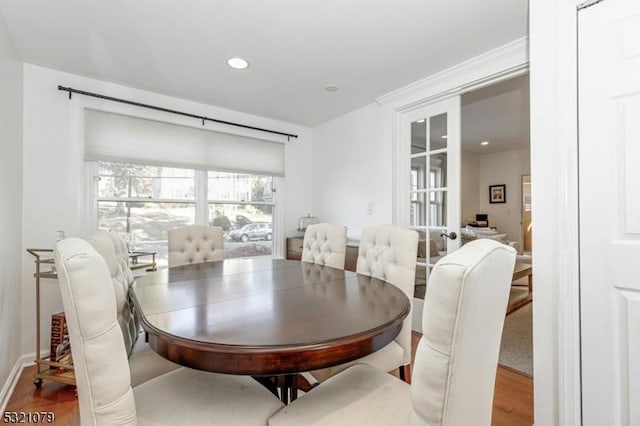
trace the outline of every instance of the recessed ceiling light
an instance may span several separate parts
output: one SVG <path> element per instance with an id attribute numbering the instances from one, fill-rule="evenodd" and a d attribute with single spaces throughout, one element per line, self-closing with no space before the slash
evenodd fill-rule
<path id="1" fill-rule="evenodd" d="M 338 91 L 339 88 L 337 84 L 328 84 L 323 88 L 328 92 L 334 92 Z"/>
<path id="2" fill-rule="evenodd" d="M 240 69 L 238 70 L 246 69 L 249 65 L 249 64 L 245 59 L 237 57 L 235 57 L 227 59 L 227 64 L 231 67 L 235 69 Z"/>
<path id="3" fill-rule="evenodd" d="M 489 141 L 482 141 L 480 144 L 483 146 L 489 145 Z"/>
<path id="4" fill-rule="evenodd" d="M 448 137 L 448 135 L 444 134 L 446 135 L 442 135 L 441 138 L 443 139 L 447 139 Z"/>
<path id="5" fill-rule="evenodd" d="M 417 120 L 417 123 L 423 123 L 427 120 L 425 119 L 421 119 Z"/>

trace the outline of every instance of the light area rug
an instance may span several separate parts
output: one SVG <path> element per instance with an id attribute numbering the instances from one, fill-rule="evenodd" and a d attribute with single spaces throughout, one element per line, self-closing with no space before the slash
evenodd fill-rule
<path id="1" fill-rule="evenodd" d="M 533 376 L 533 354 L 532 331 L 532 302 L 514 311 L 506 316 L 503 331 L 499 359 L 500 364 L 528 375 Z"/>

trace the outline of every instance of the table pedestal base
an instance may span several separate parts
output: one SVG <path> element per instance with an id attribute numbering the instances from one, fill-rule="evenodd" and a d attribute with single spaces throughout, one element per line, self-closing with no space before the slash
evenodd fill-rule
<path id="1" fill-rule="evenodd" d="M 311 384 L 302 374 L 285 374 L 280 376 L 255 376 L 252 378 L 270 391 L 273 394 L 279 398 L 283 403 L 288 404 L 294 401 L 298 398 L 298 391 L 308 392 L 315 387 L 318 386 L 318 383 Z"/>
<path id="2" fill-rule="evenodd" d="M 297 399 L 298 393 L 298 379 L 308 383 L 305 379 L 296 374 L 286 374 L 288 375 L 270 376 L 254 376 L 253 378 L 281 400 L 285 405 Z M 310 389 L 313 386 L 309 386 Z"/>

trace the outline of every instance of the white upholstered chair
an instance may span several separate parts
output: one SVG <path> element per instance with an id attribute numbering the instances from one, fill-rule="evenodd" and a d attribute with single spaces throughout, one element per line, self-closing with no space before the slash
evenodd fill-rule
<path id="1" fill-rule="evenodd" d="M 422 322 L 424 333 L 417 349 L 411 386 L 368 365 L 355 365 L 329 379 L 279 412 L 269 420 L 269 426 L 310 425 L 405 425 L 482 426 L 491 424 L 493 395 L 500 343 L 516 254 L 513 248 L 491 240 L 472 241 L 439 261 L 430 275 L 426 293 Z"/>
<path id="2" fill-rule="evenodd" d="M 190 225 L 168 231 L 168 266 L 172 267 L 196 263 L 224 260 L 223 235 L 223 231 L 221 227 L 215 227 L 203 225 Z"/>
<path id="3" fill-rule="evenodd" d="M 99 230 L 87 239 L 94 248 L 103 258 L 108 267 L 116 299 L 116 307 L 117 319 L 122 331 L 126 350 L 129 355 L 137 338 L 139 326 L 134 317 L 134 310 L 129 300 L 128 293 L 129 288 L 133 281 L 133 275 L 128 264 L 128 253 L 126 249 L 126 243 L 119 237 L 113 233 L 103 230 Z M 122 250 L 121 243 L 124 244 L 124 253 Z"/>
<path id="4" fill-rule="evenodd" d="M 303 249 L 301 257 L 301 261 L 306 262 L 329 266 L 340 269 L 344 269 L 346 253 L 347 227 L 325 223 L 320 223 L 307 226 L 305 233 L 303 243 Z"/>
<path id="5" fill-rule="evenodd" d="M 81 424 L 86 425 L 166 425 L 186 424 L 265 425 L 268 417 L 282 407 L 282 403 L 267 390 L 249 377 L 223 375 L 181 368 L 148 381 L 132 389 L 123 337 L 116 315 L 116 300 L 111 284 L 111 278 L 106 264 L 103 259 L 87 241 L 76 238 L 69 238 L 56 243 L 55 260 L 73 355 L 79 403 Z"/>
<path id="6" fill-rule="evenodd" d="M 379 225 L 365 228 L 362 233 L 355 272 L 384 280 L 400 288 L 408 297 L 412 307 L 414 294 L 415 278 L 415 270 L 418 240 L 418 232 L 391 225 Z M 412 316 L 410 312 L 403 324 L 402 329 L 396 338 L 380 350 L 352 362 L 311 372 L 315 378 L 322 381 L 356 363 L 362 363 L 367 364 L 387 372 L 399 368 L 402 380 L 410 381 L 411 347 L 411 322 Z"/>
<path id="7" fill-rule="evenodd" d="M 175 364 L 156 354 L 142 338 L 138 338 L 141 332 L 140 318 L 129 298 L 128 292 L 134 278 L 128 264 L 129 258 L 126 242 L 115 233 L 102 230 L 93 234 L 88 240 L 93 247 L 104 259 L 109 271 L 116 299 L 116 306 L 117 320 L 122 332 L 125 346 L 128 356 L 129 367 L 131 375 L 131 385 L 135 387 L 139 384 L 158 376 L 177 369 L 179 365 Z"/>

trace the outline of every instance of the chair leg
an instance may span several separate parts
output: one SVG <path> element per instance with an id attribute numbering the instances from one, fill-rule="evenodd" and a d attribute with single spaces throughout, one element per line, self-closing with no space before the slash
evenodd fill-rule
<path id="1" fill-rule="evenodd" d="M 400 379 L 410 384 L 411 382 L 411 377 L 410 364 L 408 364 L 399 367 L 399 373 Z"/>

